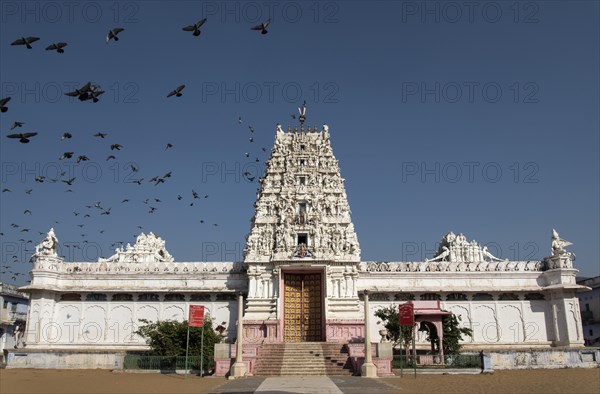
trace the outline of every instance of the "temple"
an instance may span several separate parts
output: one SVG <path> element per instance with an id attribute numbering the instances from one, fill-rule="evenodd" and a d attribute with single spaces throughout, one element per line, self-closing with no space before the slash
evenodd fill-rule
<path id="1" fill-rule="evenodd" d="M 153 233 L 139 235 L 135 244 L 117 249 L 112 257 L 94 262 L 65 262 L 57 253 L 58 240 L 52 229 L 35 251 L 31 284 L 21 289 L 31 294 L 26 336 L 26 352 L 11 359 L 14 366 L 70 366 L 57 354 L 83 355 L 70 359 L 79 366 L 114 368 L 120 353 L 147 349 L 145 342 L 135 334 L 140 320 L 186 320 L 189 304 L 203 304 L 215 324 L 221 323 L 224 340 L 235 343 L 239 293 L 244 295 L 243 333 L 244 353 L 250 374 L 258 365 L 257 358 L 262 346 L 305 342 L 353 346 L 365 342 L 386 342 L 381 323 L 373 314 L 380 308 L 412 302 L 420 309 L 417 344 L 428 350 L 427 332 L 441 331 L 441 311 L 459 316 L 463 325 L 472 329 L 474 334 L 463 344 L 465 350 L 514 349 L 549 349 L 559 347 L 582 347 L 584 343 L 577 292 L 587 288 L 576 285 L 572 254 L 564 249 L 570 244 L 553 231 L 550 256 L 538 261 L 510 261 L 497 258 L 484 246 L 460 233 L 449 232 L 442 237 L 437 254 L 426 261 L 394 262 L 361 261 L 361 249 L 353 223 L 340 168 L 332 150 L 329 127 L 307 127 L 303 124 L 285 131 L 278 125 L 275 132 L 275 141 L 255 204 L 255 210 L 242 262 L 177 262 L 167 251 L 165 241 Z M 220 354 L 225 361 L 216 373 L 227 374 L 236 349 L 231 344 L 231 353 Z M 369 293 L 369 332 L 365 332 L 364 293 Z"/>

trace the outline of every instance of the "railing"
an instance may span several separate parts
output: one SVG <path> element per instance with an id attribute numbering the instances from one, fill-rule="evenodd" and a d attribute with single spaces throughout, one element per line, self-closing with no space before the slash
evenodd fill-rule
<path id="1" fill-rule="evenodd" d="M 429 369 L 452 368 L 452 369 L 473 368 L 482 369 L 483 365 L 481 354 L 460 354 L 458 355 L 444 356 L 444 363 L 439 355 L 416 355 L 416 367 L 419 369 Z M 394 355 L 392 367 L 395 369 L 404 368 L 414 368 L 414 364 L 415 358 L 411 355 L 407 355 Z"/>
<path id="2" fill-rule="evenodd" d="M 132 354 L 127 354 L 124 358 L 124 369 L 129 370 L 186 370 L 186 356 L 151 356 Z M 192 370 L 200 370 L 200 356 L 189 356 L 187 364 L 187 369 Z M 212 369 L 212 362 L 208 366 L 206 361 L 202 367 L 205 370 Z"/>
<path id="3" fill-rule="evenodd" d="M 186 370 L 185 356 L 148 356 L 136 354 L 126 354 L 123 363 L 123 368 L 126 369 L 161 370 Z M 194 370 L 200 370 L 200 356 L 189 356 L 187 363 L 187 369 Z M 210 362 L 208 366 L 206 361 L 201 369 L 208 370 L 212 369 L 213 362 Z"/>

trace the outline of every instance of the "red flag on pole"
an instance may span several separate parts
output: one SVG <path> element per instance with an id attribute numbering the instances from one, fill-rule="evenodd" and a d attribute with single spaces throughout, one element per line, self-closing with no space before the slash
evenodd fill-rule
<path id="1" fill-rule="evenodd" d="M 200 305 L 190 305 L 189 310 L 189 326 L 192 327 L 202 327 L 204 324 L 204 306 Z"/>

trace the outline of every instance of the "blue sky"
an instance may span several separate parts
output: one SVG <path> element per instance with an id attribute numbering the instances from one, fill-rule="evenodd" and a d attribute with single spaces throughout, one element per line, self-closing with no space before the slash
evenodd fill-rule
<path id="1" fill-rule="evenodd" d="M 551 229 L 555 227 L 577 255 L 576 266 L 584 276 L 600 275 L 597 247 L 600 238 L 599 109 L 599 3 L 594 1 L 481 2 L 303 1 L 289 2 L 101 1 L 65 2 L 2 1 L 0 12 L 0 97 L 12 96 L 8 112 L 0 114 L 2 178 L 1 215 L 3 281 L 23 284 L 29 267 L 28 256 L 50 227 L 54 227 L 67 260 L 90 261 L 113 254 L 115 241 L 132 242 L 139 231 L 153 231 L 165 239 L 169 251 L 177 261 L 240 261 L 258 185 L 242 178 L 243 171 L 261 175 L 274 140 L 275 124 L 296 125 L 290 114 L 306 99 L 308 125 L 329 124 L 334 152 L 340 164 L 364 260 L 404 261 L 431 258 L 441 237 L 449 230 L 474 238 L 503 259 L 540 259 L 549 254 Z M 98 103 L 80 102 L 63 94 L 90 81 L 99 84 L 106 92 Z M 27 145 L 6 137 L 14 121 L 26 122 L 19 132 L 39 132 Z M 31 50 L 9 44 L 21 36 L 40 36 Z M 180 29 L 206 17 L 200 38 Z M 125 27 L 118 42 L 104 43 L 105 34 L 113 27 Z M 88 156 L 90 161 L 58 160 L 65 150 Z M 249 28 L 269 17 L 273 20 L 265 36 Z M 64 55 L 44 50 L 48 44 L 67 41 Z M 184 83 L 183 97 L 166 98 L 167 92 Z M 173 172 L 164 184 L 154 186 L 148 179 Z M 49 180 L 76 177 L 69 193 L 67 184 Z M 111 214 L 84 206 L 98 203 Z M 124 146 L 119 152 L 109 150 L 114 142 Z M 63 132 L 71 132 L 73 139 L 60 141 Z M 46 175 L 45 183 L 34 182 L 35 175 Z M 92 136 L 96 132 L 109 133 L 105 140 Z M 192 189 L 202 196 L 193 200 Z M 140 169 L 132 174 L 131 163 Z M 105 161 L 111 153 L 117 160 Z"/>

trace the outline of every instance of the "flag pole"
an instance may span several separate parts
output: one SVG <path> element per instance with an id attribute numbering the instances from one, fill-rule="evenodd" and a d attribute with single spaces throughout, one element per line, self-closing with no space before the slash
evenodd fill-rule
<path id="1" fill-rule="evenodd" d="M 200 358 L 201 356 L 200 363 L 200 377 L 203 377 L 203 351 L 204 333 L 204 325 L 202 326 L 201 337 L 201 353 Z"/>
<path id="2" fill-rule="evenodd" d="M 190 329 L 189 322 L 188 320 L 187 334 L 186 347 L 185 366 L 185 370 L 186 370 L 184 378 L 187 378 L 188 372 L 189 374 L 188 367 L 188 362 L 189 344 L 189 339 Z"/>

